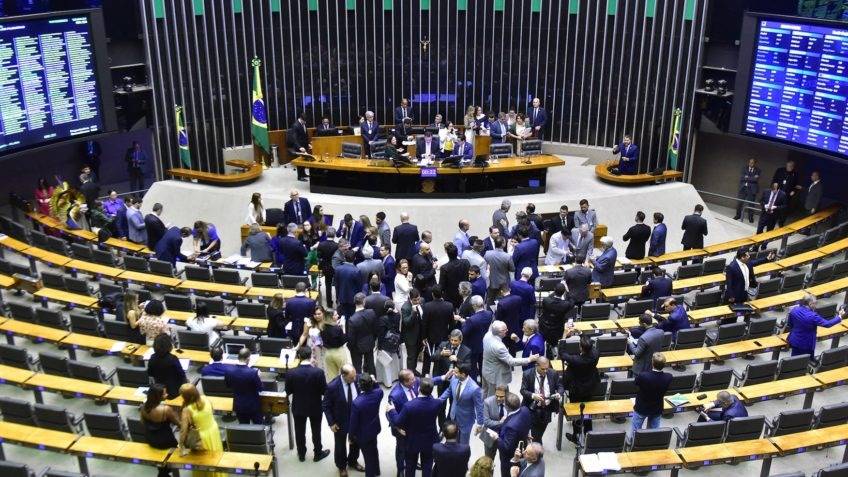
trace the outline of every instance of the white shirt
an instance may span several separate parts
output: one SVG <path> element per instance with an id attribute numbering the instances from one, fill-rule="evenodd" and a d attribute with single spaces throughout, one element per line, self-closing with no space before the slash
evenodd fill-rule
<path id="1" fill-rule="evenodd" d="M 186 321 L 186 325 L 189 330 L 197 332 L 206 332 L 208 335 L 210 344 L 218 339 L 218 333 L 214 330 L 219 324 L 218 319 L 211 317 L 205 317 L 202 321 L 197 319 L 197 317 L 192 317 Z"/>
<path id="2" fill-rule="evenodd" d="M 736 259 L 736 263 L 740 268 L 742 272 L 743 277 L 746 291 L 749 287 L 750 280 L 749 273 L 749 268 L 747 264 L 740 261 L 740 260 Z"/>
<path id="3" fill-rule="evenodd" d="M 540 376 L 537 371 L 534 375 L 534 393 L 542 395 L 547 399 L 549 399 L 551 395 L 550 381 L 547 375 L 544 375 L 544 390 L 540 385 Z"/>
<path id="4" fill-rule="evenodd" d="M 393 296 L 395 304 L 398 310 L 409 300 L 409 293 L 412 287 L 411 283 L 405 275 L 397 274 L 394 280 L 395 290 Z"/>
<path id="5" fill-rule="evenodd" d="M 348 384 L 343 379 L 339 381 L 342 383 L 343 394 L 345 399 L 347 400 L 348 393 L 348 389 L 350 389 L 350 396 L 351 402 L 356 399 L 358 395 L 358 391 L 355 383 L 353 382 Z"/>
<path id="6" fill-rule="evenodd" d="M 261 223 L 264 223 L 266 218 L 266 213 L 264 207 L 260 209 L 260 213 L 257 213 L 253 204 L 249 202 L 247 215 L 244 222 L 248 225 L 259 223 L 261 218 Z"/>
<path id="7" fill-rule="evenodd" d="M 477 252 L 473 249 L 466 249 L 462 254 L 461 258 L 468 260 L 470 265 L 476 265 L 480 268 L 481 275 L 488 284 L 488 264 L 485 260 L 484 257 Z"/>

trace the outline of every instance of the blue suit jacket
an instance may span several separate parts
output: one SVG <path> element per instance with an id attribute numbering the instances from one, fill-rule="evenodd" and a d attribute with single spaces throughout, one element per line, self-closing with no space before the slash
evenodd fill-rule
<path id="1" fill-rule="evenodd" d="M 522 357 L 526 358 L 533 354 L 537 354 L 540 356 L 545 356 L 545 342 L 544 338 L 540 333 L 536 333 L 525 343 L 519 341 L 519 345 L 523 348 Z M 534 363 L 529 363 L 521 367 L 525 370 L 536 367 Z"/>
<path id="2" fill-rule="evenodd" d="M 462 147 L 462 153 L 460 154 L 460 145 L 458 142 L 455 146 L 453 153 L 456 155 L 461 155 L 463 160 L 472 160 L 474 157 L 473 144 L 467 142 L 463 142 Z"/>
<path id="3" fill-rule="evenodd" d="M 499 121 L 495 121 L 491 126 L 490 135 L 492 139 L 491 143 L 505 143 L 508 136 L 508 132 L 509 130 L 508 125 Z"/>
<path id="4" fill-rule="evenodd" d="M 201 370 L 201 376 L 208 377 L 206 376 L 220 377 L 224 377 L 229 370 L 233 368 L 233 365 L 223 363 L 219 362 L 215 362 L 205 365 Z"/>
<path id="5" fill-rule="evenodd" d="M 371 126 L 370 128 L 367 121 L 360 124 L 361 128 L 361 134 L 366 141 L 369 142 L 375 141 L 379 135 L 379 124 L 376 120 L 371 122 Z"/>
<path id="6" fill-rule="evenodd" d="M 456 421 L 464 431 L 470 433 L 472 427 L 475 423 L 482 426 L 484 422 L 484 415 L 482 391 L 475 381 L 469 377 L 464 381 L 462 392 L 457 400 L 456 393 L 459 380 L 455 375 L 450 380 L 449 385 L 440 396 L 440 399 L 445 402 L 449 399 L 453 402 L 448 409 L 448 417 Z M 444 380 L 439 376 L 433 379 L 435 385 L 441 384 Z"/>
<path id="7" fill-rule="evenodd" d="M 353 304 L 355 294 L 361 291 L 363 284 L 362 276 L 356 266 L 348 262 L 346 262 L 335 269 L 335 273 L 334 277 L 338 302 L 344 304 Z"/>
<path id="8" fill-rule="evenodd" d="M 159 260 L 169 262 L 174 266 L 177 260 L 185 261 L 187 257 L 180 252 L 183 239 L 180 234 L 180 228 L 176 227 L 172 227 L 167 230 L 165 234 L 156 245 L 155 250 L 155 257 Z"/>
<path id="9" fill-rule="evenodd" d="M 396 125 L 402 124 L 404 117 L 407 117 L 413 120 L 414 116 L 414 111 L 411 105 L 406 108 L 406 115 L 403 114 L 403 109 L 400 105 L 394 109 L 394 120 Z"/>
<path id="10" fill-rule="evenodd" d="M 691 327 L 685 307 L 682 305 L 678 305 L 669 315 L 667 319 L 659 323 L 658 327 L 665 332 L 671 332 L 676 340 L 677 332 L 682 329 L 687 329 Z"/>
<path id="11" fill-rule="evenodd" d="M 541 107 L 539 109 L 538 115 L 534 117 L 534 107 L 527 110 L 526 116 L 530 121 L 530 126 L 534 128 L 540 125 L 543 131 L 546 125 L 548 117 L 545 108 Z"/>
<path id="12" fill-rule="evenodd" d="M 533 284 L 538 276 L 538 261 L 540 246 L 538 241 L 532 238 L 528 238 L 517 244 L 514 248 L 512 257 L 515 267 L 514 279 L 518 281 L 521 277 L 521 270 L 525 267 L 530 267 L 533 273 L 530 280 Z"/>
<path id="13" fill-rule="evenodd" d="M 312 211 L 308 199 L 303 197 L 299 197 L 302 221 L 299 222 L 296 217 L 295 208 L 292 199 L 284 203 L 284 216 L 286 225 L 290 223 L 294 223 L 301 225 L 303 221 L 306 221 L 310 219 L 312 215 Z M 275 224 L 267 224 L 270 225 L 277 225 Z"/>
<path id="14" fill-rule="evenodd" d="M 726 279 L 725 283 L 726 287 L 724 297 L 725 301 L 729 302 L 732 297 L 735 303 L 743 303 L 749 300 L 749 296 L 745 286 L 743 273 L 736 260 L 734 259 L 726 266 L 725 271 Z M 749 286 L 753 287 L 756 283 L 753 269 L 754 267 L 753 260 L 749 260 L 747 264 L 749 271 Z"/>
<path id="15" fill-rule="evenodd" d="M 397 274 L 396 266 L 396 262 L 394 258 L 389 254 L 383 261 L 384 267 L 384 273 L 382 282 L 385 285 L 387 296 L 391 297 L 394 291 L 394 281 Z"/>
<path id="16" fill-rule="evenodd" d="M 483 338 L 488 331 L 493 319 L 492 311 L 487 310 L 481 310 L 468 317 L 464 323 L 461 330 L 463 335 L 463 342 L 471 351 L 472 355 L 482 355 L 483 351 Z"/>
<path id="17" fill-rule="evenodd" d="M 665 254 L 665 246 L 666 242 L 667 228 L 664 223 L 660 223 L 654 226 L 650 239 L 648 256 L 659 256 Z"/>
<path id="18" fill-rule="evenodd" d="M 305 260 L 308 252 L 305 247 L 297 238 L 290 236 L 285 236 L 276 242 L 278 247 L 278 253 L 282 258 L 281 265 L 283 269 L 283 273 L 287 275 L 305 275 Z"/>
<path id="19" fill-rule="evenodd" d="M 522 280 L 513 280 L 510 284 L 510 294 L 519 296 L 522 300 L 521 310 L 519 315 L 522 322 L 527 319 L 531 319 L 535 316 L 536 306 L 536 297 L 534 287 L 529 283 Z"/>
<path id="20" fill-rule="evenodd" d="M 797 306 L 790 311 L 788 319 L 788 327 L 790 330 L 788 341 L 792 348 L 803 350 L 815 350 L 817 328 L 819 326 L 828 328 L 833 326 L 841 321 L 838 315 L 830 319 L 824 319 L 815 311 L 802 306 Z"/>
<path id="21" fill-rule="evenodd" d="M 599 282 L 604 287 L 608 287 L 612 284 L 614 271 L 617 258 L 617 251 L 613 248 L 609 248 L 598 257 L 593 260 L 595 266 L 592 271 L 592 282 Z"/>
<path id="22" fill-rule="evenodd" d="M 642 297 L 653 299 L 656 306 L 658 298 L 671 296 L 673 291 L 673 283 L 671 279 L 665 276 L 657 278 L 651 278 L 643 288 Z"/>
<path id="23" fill-rule="evenodd" d="M 315 308 L 315 301 L 306 296 L 296 296 L 286 300 L 285 307 L 285 314 L 286 322 L 291 322 L 292 324 L 289 336 L 295 343 L 300 338 L 303 331 L 304 323 L 304 319 L 312 316 Z"/>
<path id="24" fill-rule="evenodd" d="M 329 382 L 322 401 L 322 410 L 325 416 L 328 426 L 338 425 L 341 431 L 346 432 L 350 429 L 349 425 L 350 421 L 350 410 L 348 407 L 345 393 L 344 382 L 340 374 Z M 352 386 L 357 387 L 356 381 Z"/>
<path id="25" fill-rule="evenodd" d="M 519 410 L 505 419 L 499 431 L 499 436 L 497 444 L 498 450 L 501 456 L 512 456 L 514 453 L 519 441 L 527 441 L 527 437 L 530 429 L 532 417 L 529 409 L 521 405 Z"/>
<path id="26" fill-rule="evenodd" d="M 748 412 L 743 403 L 735 396 L 730 395 L 734 403 L 726 410 L 720 407 L 717 407 L 718 411 L 712 410 L 708 412 L 710 419 L 715 421 L 720 420 L 728 421 L 735 418 L 748 417 Z"/>
<path id="27" fill-rule="evenodd" d="M 351 409 L 349 427 L 349 434 L 357 442 L 361 444 L 375 441 L 380 432 L 381 428 L 379 413 L 379 409 L 384 393 L 381 387 L 377 386 L 371 391 L 359 394 L 354 400 Z"/>
<path id="28" fill-rule="evenodd" d="M 436 423 L 444 404 L 442 400 L 427 396 L 420 396 L 407 403 L 399 414 L 395 408 L 388 413 L 389 422 L 394 426 L 405 430 L 408 449 L 418 452 L 432 449 L 432 445 L 439 440 L 438 432 L 436 428 Z"/>
<path id="29" fill-rule="evenodd" d="M 503 322 L 507 324 L 508 329 L 507 340 L 512 333 L 522 336 L 522 322 L 521 318 L 522 302 L 522 298 L 517 295 L 510 294 L 498 300 L 495 315 L 495 319 Z"/>
<path id="30" fill-rule="evenodd" d="M 619 165 L 619 169 L 622 174 L 636 174 L 638 167 L 638 161 L 639 149 L 636 145 L 631 143 L 628 149 L 622 144 L 617 145 L 620 156 Z"/>
<path id="31" fill-rule="evenodd" d="M 477 295 L 482 297 L 480 298 L 486 298 L 487 285 L 485 279 L 481 276 L 472 282 L 471 281 L 472 291 L 472 296 Z"/>
<path id="32" fill-rule="evenodd" d="M 360 248 L 364 245 L 365 239 L 365 231 L 362 225 L 359 221 L 354 220 L 351 228 L 350 239 L 351 248 Z M 343 218 L 339 223 L 336 234 L 337 237 L 344 237 L 347 226 L 344 223 Z"/>
<path id="33" fill-rule="evenodd" d="M 261 409 L 259 394 L 262 389 L 262 384 L 260 378 L 256 369 L 250 368 L 244 365 L 235 365 L 225 376 L 225 382 L 228 387 L 232 389 L 234 397 L 233 402 L 233 409 L 236 413 L 247 414 L 252 414 L 259 413 Z"/>
<path id="34" fill-rule="evenodd" d="M 432 477 L 464 477 L 467 473 L 470 456 L 470 448 L 468 444 L 462 444 L 458 442 L 433 443 L 433 464 Z"/>

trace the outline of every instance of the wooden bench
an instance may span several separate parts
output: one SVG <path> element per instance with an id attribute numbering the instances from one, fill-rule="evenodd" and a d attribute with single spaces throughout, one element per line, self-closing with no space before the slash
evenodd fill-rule
<path id="1" fill-rule="evenodd" d="M 247 184 L 253 182 L 259 178 L 263 171 L 262 163 L 256 162 L 248 168 L 233 174 L 224 174 L 200 171 L 183 168 L 177 168 L 167 169 L 165 172 L 175 178 L 194 180 L 200 183 L 222 186 L 235 186 Z"/>
<path id="2" fill-rule="evenodd" d="M 610 167 L 618 167 L 619 160 L 612 160 L 596 165 L 595 170 L 596 176 L 603 181 L 619 185 L 628 185 L 626 186 L 653 184 L 682 179 L 684 173 L 674 170 L 665 170 L 662 174 L 654 175 L 647 173 L 627 175 L 616 175 L 610 172 Z"/>

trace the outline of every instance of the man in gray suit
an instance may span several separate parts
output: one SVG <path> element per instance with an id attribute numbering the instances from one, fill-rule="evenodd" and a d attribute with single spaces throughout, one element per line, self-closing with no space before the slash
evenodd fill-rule
<path id="1" fill-rule="evenodd" d="M 511 256 L 506 252 L 502 250 L 505 240 L 502 235 L 495 238 L 495 249 L 485 252 L 484 259 L 488 265 L 489 275 L 489 279 L 487 295 L 487 302 L 491 305 L 497 296 L 501 287 L 510 283 L 515 270 L 515 266 Z"/>
<path id="2" fill-rule="evenodd" d="M 543 459 L 544 450 L 540 442 L 532 442 L 528 444 L 523 453 L 517 448 L 515 454 L 511 462 L 512 466 L 509 473 L 511 477 L 545 477 L 545 463 Z"/>
<path id="3" fill-rule="evenodd" d="M 509 220 L 507 214 L 511 207 L 511 201 L 507 199 L 503 199 L 500 208 L 493 213 L 492 220 L 492 226 L 497 227 L 500 232 L 500 236 L 506 236 L 506 233 L 509 228 Z"/>
<path id="4" fill-rule="evenodd" d="M 808 187 L 805 199 L 804 206 L 805 211 L 809 214 L 813 214 L 819 210 L 823 191 L 823 187 L 820 181 L 820 175 L 818 171 L 813 171 L 811 174 L 811 183 Z"/>
<path id="5" fill-rule="evenodd" d="M 597 215 L 594 209 L 590 209 L 588 201 L 589 200 L 583 199 L 579 202 L 580 210 L 575 212 L 574 217 L 574 225 L 576 229 L 585 223 L 593 234 L 598 223 Z"/>
<path id="6" fill-rule="evenodd" d="M 494 394 L 488 397 L 484 401 L 484 427 L 485 429 L 479 434 L 484 445 L 485 455 L 493 459 L 497 452 L 497 442 L 484 430 L 489 428 L 497 433 L 501 428 L 502 420 L 508 413 L 505 402 L 508 391 L 508 386 L 503 385 L 496 386 Z"/>
<path id="7" fill-rule="evenodd" d="M 485 397 L 492 395 L 498 385 L 509 385 L 512 379 L 512 367 L 534 363 L 538 358 L 538 354 L 533 354 L 526 358 L 516 358 L 512 356 L 503 341 L 508 331 L 507 325 L 501 321 L 494 321 L 490 327 L 490 332 L 485 335 L 483 341 L 482 383 Z"/>
<path id="8" fill-rule="evenodd" d="M 574 301 L 576 306 L 580 308 L 585 302 L 589 300 L 589 286 L 592 280 L 592 271 L 585 265 L 586 259 L 586 254 L 577 254 L 575 257 L 575 262 L 573 267 L 565 271 L 564 276 L 564 281 L 571 297 Z"/>
<path id="9" fill-rule="evenodd" d="M 571 232 L 571 240 L 569 246 L 573 255 L 582 255 L 585 257 L 589 256 L 593 248 L 594 239 L 593 234 L 589 227 L 589 225 L 584 223 L 579 226 L 576 226 Z"/>
<path id="10" fill-rule="evenodd" d="M 633 357 L 632 375 L 636 376 L 644 371 L 648 371 L 652 369 L 652 360 L 653 354 L 661 352 L 664 331 L 653 326 L 653 318 L 648 314 L 643 314 L 639 320 L 640 326 L 630 331 L 630 336 L 628 344 L 628 351 Z"/>

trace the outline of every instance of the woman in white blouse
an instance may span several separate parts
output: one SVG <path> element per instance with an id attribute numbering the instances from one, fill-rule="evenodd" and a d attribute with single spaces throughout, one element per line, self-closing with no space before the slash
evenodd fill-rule
<path id="1" fill-rule="evenodd" d="M 244 222 L 248 225 L 256 224 L 263 225 L 266 220 L 266 212 L 262 202 L 260 193 L 253 193 L 248 208 L 248 212 Z"/>
<path id="2" fill-rule="evenodd" d="M 412 274 L 409 270 L 409 262 L 405 259 L 401 259 L 396 266 L 397 274 L 394 281 L 395 289 L 393 296 L 393 300 L 397 310 L 400 310 L 403 305 L 408 301 L 410 291 L 413 287 L 412 282 L 413 278 Z"/>
<path id="3" fill-rule="evenodd" d="M 216 342 L 219 338 L 219 336 L 215 329 L 220 326 L 219 321 L 215 318 L 209 316 L 207 304 L 203 303 L 198 303 L 195 307 L 195 316 L 187 320 L 186 325 L 189 330 L 197 332 L 204 332 L 208 334 L 210 345 Z"/>
<path id="4" fill-rule="evenodd" d="M 525 118 L 524 115 L 519 114 L 516 118 L 515 133 L 510 133 L 509 136 L 516 140 L 516 155 L 520 155 L 523 141 L 531 137 L 533 132 L 531 127 L 526 126 Z"/>

